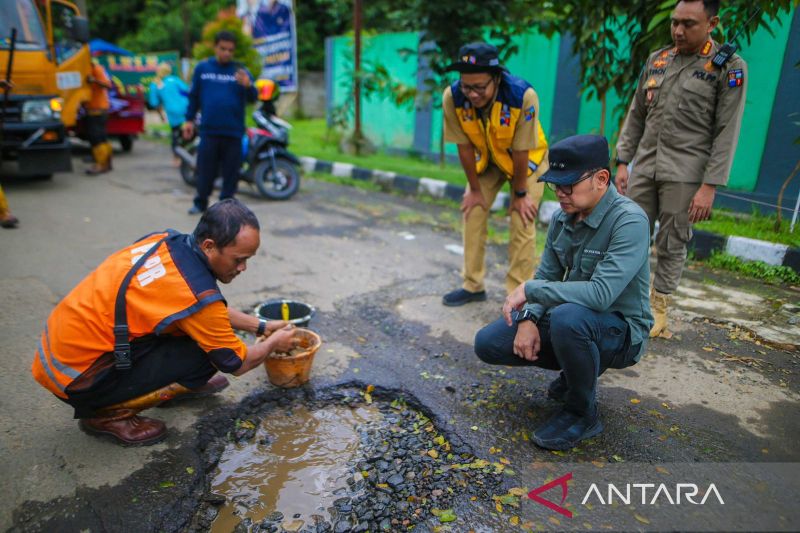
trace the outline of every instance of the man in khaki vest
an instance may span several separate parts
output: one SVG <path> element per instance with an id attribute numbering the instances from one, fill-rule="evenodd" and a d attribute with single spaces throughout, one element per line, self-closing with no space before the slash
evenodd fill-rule
<path id="1" fill-rule="evenodd" d="M 651 236 L 657 219 L 660 227 L 656 236 L 657 263 L 651 293 L 651 305 L 656 320 L 649 336 L 671 337 L 667 327 L 667 314 L 670 295 L 677 289 L 686 257 L 692 224 L 710 218 L 716 187 L 727 183 L 738 138 L 745 99 L 747 66 L 738 55 L 720 53 L 720 46 L 709 37 L 718 23 L 719 1 L 681 0 L 672 12 L 671 29 L 674 46 L 655 51 L 649 58 L 642 72 L 617 145 L 616 188 L 636 201 L 649 216 Z M 628 166 L 631 162 L 633 166 L 629 177 Z"/>
<path id="2" fill-rule="evenodd" d="M 487 300 L 484 286 L 485 266 L 485 251 L 489 210 L 501 188 L 508 181 L 511 186 L 509 253 L 509 269 L 504 283 L 509 293 L 521 283 L 530 279 L 533 273 L 535 248 L 535 223 L 544 185 L 536 181 L 547 169 L 547 142 L 539 122 L 539 101 L 535 91 L 528 82 L 512 75 L 499 63 L 497 48 L 485 43 L 472 43 L 461 47 L 458 60 L 447 68 L 460 72 L 460 79 L 445 90 L 443 96 L 444 130 L 445 141 L 457 143 L 460 161 L 468 181 L 461 205 L 464 216 L 463 233 L 464 258 L 462 287 L 443 296 L 443 305 L 458 306 L 471 302 Z"/>

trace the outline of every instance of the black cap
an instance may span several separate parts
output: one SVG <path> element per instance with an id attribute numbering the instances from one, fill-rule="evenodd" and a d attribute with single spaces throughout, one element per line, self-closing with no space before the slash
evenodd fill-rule
<path id="1" fill-rule="evenodd" d="M 446 71 L 457 71 L 462 73 L 493 72 L 507 70 L 500 63 L 498 57 L 498 51 L 495 46 L 482 42 L 477 42 L 464 45 L 459 49 L 458 60 L 446 67 Z"/>
<path id="2" fill-rule="evenodd" d="M 540 177 L 539 181 L 549 182 L 558 185 L 569 185 L 574 183 L 589 170 L 609 168 L 609 149 L 607 140 L 604 136 L 594 135 L 578 135 L 563 139 L 550 147 L 549 152 L 549 170 Z"/>

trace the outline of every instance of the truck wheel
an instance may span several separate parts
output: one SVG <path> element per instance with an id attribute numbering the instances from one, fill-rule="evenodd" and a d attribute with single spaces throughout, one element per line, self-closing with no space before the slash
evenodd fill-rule
<path id="1" fill-rule="evenodd" d="M 129 135 L 124 135 L 119 137 L 119 141 L 122 149 L 125 152 L 131 152 L 134 142 L 133 136 Z"/>

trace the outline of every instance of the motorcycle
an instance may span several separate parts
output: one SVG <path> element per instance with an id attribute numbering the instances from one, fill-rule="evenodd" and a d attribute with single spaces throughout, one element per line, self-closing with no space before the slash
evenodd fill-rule
<path id="1" fill-rule="evenodd" d="M 251 114 L 258 127 L 248 127 L 242 141 L 242 165 L 239 179 L 255 185 L 262 197 L 273 200 L 287 200 L 298 191 L 300 184 L 299 168 L 301 164 L 299 159 L 287 149 L 291 125 L 268 111 L 271 106 L 263 105 Z M 197 135 L 187 143 L 179 143 L 173 152 L 181 160 L 180 173 L 184 182 L 193 187 L 196 185 L 196 156 L 200 140 Z"/>

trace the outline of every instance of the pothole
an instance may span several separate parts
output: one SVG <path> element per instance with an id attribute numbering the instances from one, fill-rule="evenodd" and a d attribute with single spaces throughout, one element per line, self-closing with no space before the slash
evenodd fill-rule
<path id="1" fill-rule="evenodd" d="M 258 408 L 241 412 L 224 437 L 206 445 L 207 492 L 190 528 L 196 530 L 281 533 L 290 531 L 308 533 L 410 530 L 423 524 L 434 527 L 458 526 L 459 507 L 494 506 L 493 495 L 500 493 L 504 475 L 511 473 L 504 464 L 476 458 L 458 436 L 445 434 L 414 399 L 394 391 L 347 388 L 318 393 L 312 398 L 303 398 L 304 392 L 293 392 L 295 398 L 264 401 Z"/>

